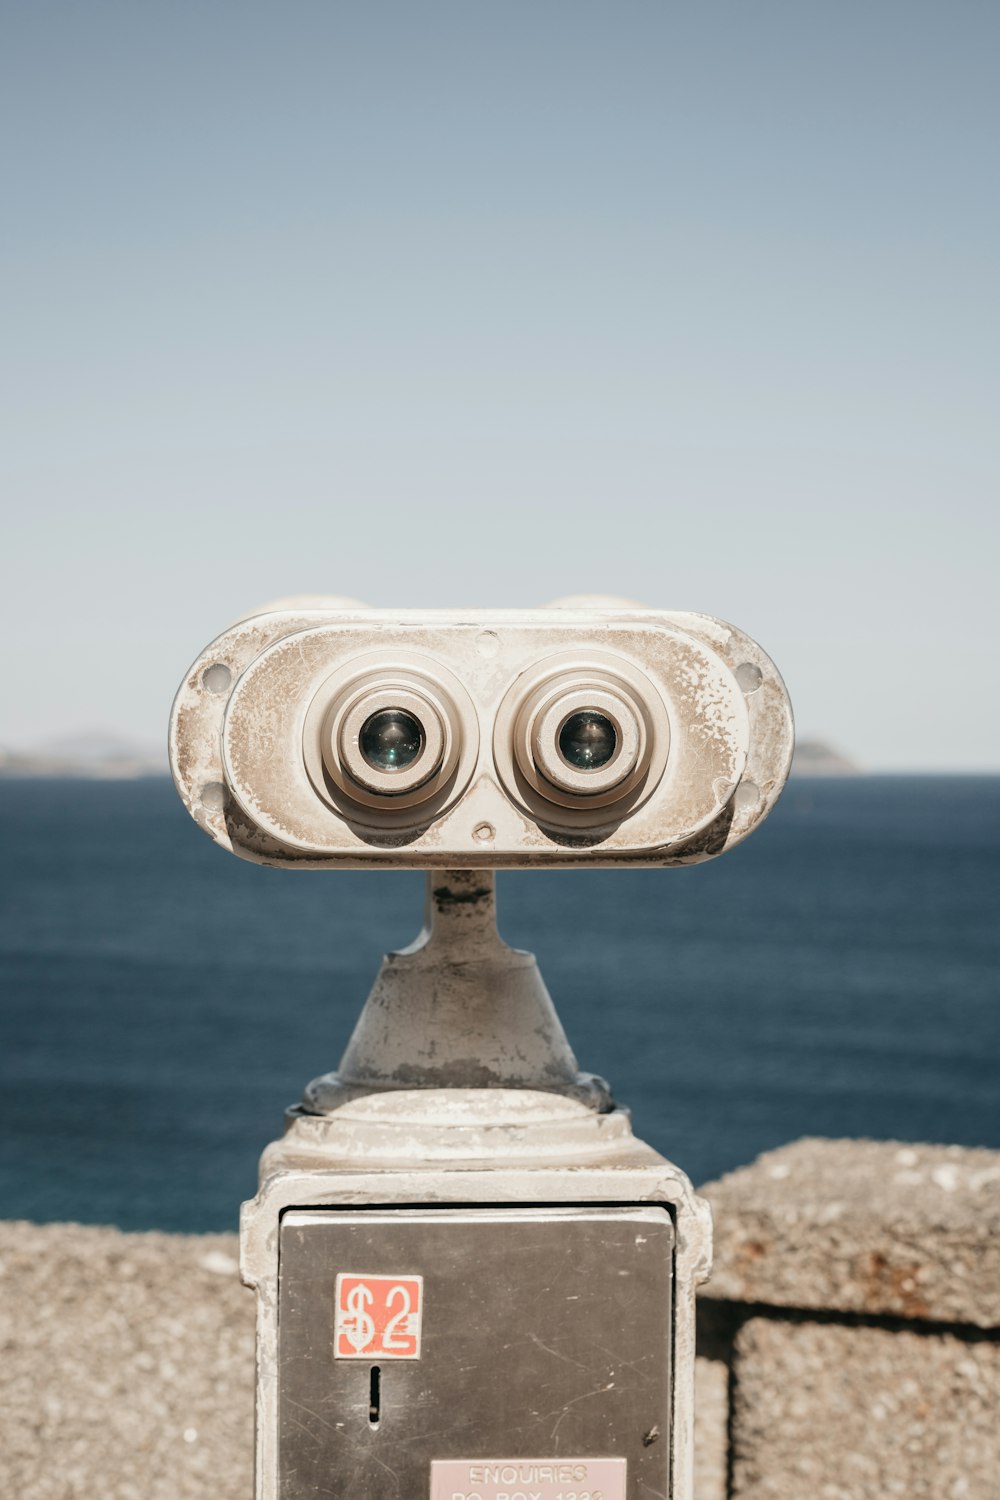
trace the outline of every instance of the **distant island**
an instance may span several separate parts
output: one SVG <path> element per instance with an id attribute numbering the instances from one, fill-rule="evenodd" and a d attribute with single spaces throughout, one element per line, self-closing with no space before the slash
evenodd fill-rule
<path id="1" fill-rule="evenodd" d="M 63 737 L 41 745 L 24 749 L 0 748 L 0 778 L 82 778 L 108 780 L 127 779 L 167 774 L 166 751 L 122 739 L 104 731 L 92 731 Z"/>
<path id="2" fill-rule="evenodd" d="M 860 769 L 856 763 L 824 741 L 816 740 L 804 740 L 796 743 L 792 763 L 791 774 L 797 776 L 839 776 L 860 774 Z"/>

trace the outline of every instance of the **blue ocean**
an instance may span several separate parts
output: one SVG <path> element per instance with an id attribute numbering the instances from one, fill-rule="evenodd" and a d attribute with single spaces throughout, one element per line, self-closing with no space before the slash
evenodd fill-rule
<path id="1" fill-rule="evenodd" d="M 793 781 L 770 819 L 745 845 L 708 865 L 678 870 L 508 874 L 499 878 L 500 924 L 507 940 L 535 951 L 582 1067 L 608 1076 L 640 1133 L 701 1183 L 803 1133 L 1000 1146 L 1000 777 L 869 777 Z M 408 943 L 421 925 L 422 877 L 414 874 L 292 873 L 249 866 L 219 850 L 191 823 L 166 778 L 129 782 L 0 780 L 0 1012 L 3 1028 L 0 1140 L 0 1216 L 190 1231 L 235 1228 L 239 1201 L 254 1192 L 257 1158 L 308 1079 L 335 1066 L 384 949 Z"/>

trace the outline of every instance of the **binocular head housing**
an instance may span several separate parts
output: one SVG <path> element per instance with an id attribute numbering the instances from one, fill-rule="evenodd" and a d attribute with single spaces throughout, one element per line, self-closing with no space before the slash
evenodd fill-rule
<path id="1" fill-rule="evenodd" d="M 791 708 L 778 671 L 747 635 L 709 616 L 649 610 L 605 599 L 568 600 L 536 611 L 383 611 L 331 599 L 280 602 L 235 623 L 198 656 L 179 690 L 171 717 L 170 760 L 177 787 L 192 816 L 216 841 L 248 860 L 286 866 L 463 868 L 688 863 L 712 857 L 743 838 L 767 815 L 787 776 L 792 746 Z"/>

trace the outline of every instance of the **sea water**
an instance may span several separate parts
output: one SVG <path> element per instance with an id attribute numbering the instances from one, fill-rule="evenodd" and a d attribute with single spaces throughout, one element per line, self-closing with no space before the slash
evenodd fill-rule
<path id="1" fill-rule="evenodd" d="M 636 1131 L 702 1183 L 804 1133 L 1000 1146 L 1000 777 L 855 778 L 793 781 L 770 819 L 744 846 L 707 865 L 684 869 L 510 874 L 499 877 L 500 926 L 507 940 L 535 951 L 582 1067 L 605 1075 L 633 1113 Z M 238 1203 L 255 1190 L 257 1157 L 310 1077 L 335 1067 L 384 949 L 408 943 L 421 925 L 422 876 L 415 874 L 285 872 L 248 865 L 218 850 L 191 823 L 166 778 L 129 782 L 0 780 L 0 1084 L 0 1216 L 198 1231 L 235 1227 Z"/>

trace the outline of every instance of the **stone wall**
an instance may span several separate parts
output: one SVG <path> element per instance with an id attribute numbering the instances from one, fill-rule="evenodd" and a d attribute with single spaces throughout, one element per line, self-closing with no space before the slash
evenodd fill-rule
<path id="1" fill-rule="evenodd" d="M 246 1500 L 252 1493 L 254 1298 L 238 1281 L 236 1236 L 184 1236 L 122 1233 L 116 1229 L 0 1222 L 0 1496 L 17 1500 Z"/>
<path id="2" fill-rule="evenodd" d="M 1000 1487 L 1000 1153 L 853 1141 L 799 1141 L 704 1189 L 716 1213 L 716 1272 L 699 1307 L 697 1500 L 882 1500 L 897 1495 L 913 1500 L 998 1500 Z M 243 1500 L 252 1492 L 253 1297 L 236 1280 L 236 1236 L 125 1235 L 118 1230 L 0 1222 L 0 1495 L 26 1500 Z"/>
<path id="3" fill-rule="evenodd" d="M 881 1500 L 894 1495 L 942 1500 L 996 1500 L 1000 1493 L 1000 1152 L 861 1141 L 800 1140 L 705 1188 L 715 1216 L 716 1270 L 699 1306 L 699 1383 L 705 1394 L 699 1417 L 697 1500 Z"/>

